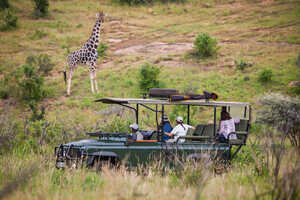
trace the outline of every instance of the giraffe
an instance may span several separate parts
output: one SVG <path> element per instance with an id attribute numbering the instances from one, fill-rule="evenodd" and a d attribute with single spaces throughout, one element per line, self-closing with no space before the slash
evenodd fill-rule
<path id="1" fill-rule="evenodd" d="M 75 69 L 76 69 L 77 65 L 84 64 L 82 65 L 86 65 L 89 67 L 90 73 L 91 87 L 92 93 L 95 93 L 94 89 L 94 85 L 97 93 L 98 93 L 98 87 L 96 77 L 96 62 L 98 57 L 97 50 L 99 43 L 100 34 L 100 30 L 101 26 L 104 21 L 104 16 L 107 16 L 102 12 L 100 12 L 97 16 L 98 18 L 94 26 L 92 33 L 90 37 L 80 49 L 72 52 L 68 55 L 67 59 L 68 67 L 68 80 L 67 77 L 67 73 L 65 69 L 64 74 L 64 79 L 66 84 L 67 82 L 67 93 L 68 97 L 70 95 L 71 79 Z"/>

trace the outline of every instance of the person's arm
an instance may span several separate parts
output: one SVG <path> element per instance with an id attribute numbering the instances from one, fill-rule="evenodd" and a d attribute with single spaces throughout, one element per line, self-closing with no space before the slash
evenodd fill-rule
<path id="1" fill-rule="evenodd" d="M 195 130 L 195 127 L 187 124 L 187 128 L 191 128 L 191 129 Z"/>
<path id="2" fill-rule="evenodd" d="M 224 123 L 225 122 L 221 121 L 220 122 L 219 134 L 223 133 L 225 131 L 224 128 Z"/>
<path id="3" fill-rule="evenodd" d="M 172 137 L 173 134 L 169 133 L 164 131 L 163 133 L 168 136 Z"/>

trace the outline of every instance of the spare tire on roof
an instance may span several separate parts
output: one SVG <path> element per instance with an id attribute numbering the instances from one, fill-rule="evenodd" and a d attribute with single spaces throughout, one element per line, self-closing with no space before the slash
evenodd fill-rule
<path id="1" fill-rule="evenodd" d="M 171 95 L 175 95 L 179 94 L 179 91 L 175 89 L 161 88 L 151 88 L 149 91 L 149 96 L 152 97 L 160 97 L 169 98 Z"/>

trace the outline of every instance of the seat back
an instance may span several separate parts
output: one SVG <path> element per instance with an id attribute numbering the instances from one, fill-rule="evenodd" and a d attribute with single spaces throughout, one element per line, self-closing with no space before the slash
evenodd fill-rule
<path id="1" fill-rule="evenodd" d="M 192 136 L 195 131 L 193 129 L 189 128 L 187 132 L 187 136 Z"/>
<path id="2" fill-rule="evenodd" d="M 195 136 L 201 136 L 204 128 L 206 124 L 198 124 L 195 129 L 195 130 L 192 135 Z"/>
<path id="3" fill-rule="evenodd" d="M 213 137 L 214 135 L 214 124 L 207 124 L 204 128 L 202 136 L 209 136 Z"/>
<path id="4" fill-rule="evenodd" d="M 195 129 L 194 134 L 193 132 L 193 136 L 209 136 L 213 137 L 214 135 L 214 124 L 198 124 Z"/>
<path id="5" fill-rule="evenodd" d="M 235 124 L 235 130 L 238 131 L 248 131 L 248 121 L 250 120 L 242 119 L 241 118 L 240 122 Z"/>
<path id="6" fill-rule="evenodd" d="M 247 140 L 248 134 L 249 125 L 248 127 L 249 120 L 243 119 L 241 119 L 240 122 L 235 124 L 235 128 L 237 133 L 237 138 L 242 141 L 243 145 L 244 143 L 245 145 Z M 241 133 L 238 133 L 239 132 Z"/>
<path id="7" fill-rule="evenodd" d="M 143 135 L 143 139 L 146 140 L 151 140 L 153 138 L 153 134 L 157 131 L 152 131 L 140 130 L 141 134 Z"/>

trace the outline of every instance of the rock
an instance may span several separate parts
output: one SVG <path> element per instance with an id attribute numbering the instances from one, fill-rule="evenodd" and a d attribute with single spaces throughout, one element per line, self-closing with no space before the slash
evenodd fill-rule
<path id="1" fill-rule="evenodd" d="M 203 3 L 203 7 L 207 8 L 211 8 L 212 7 L 210 3 L 205 3 L 204 5 Z"/>
<path id="2" fill-rule="evenodd" d="M 295 80 L 297 81 L 292 81 L 288 83 L 288 86 L 293 87 L 300 86 L 300 80 Z"/>

